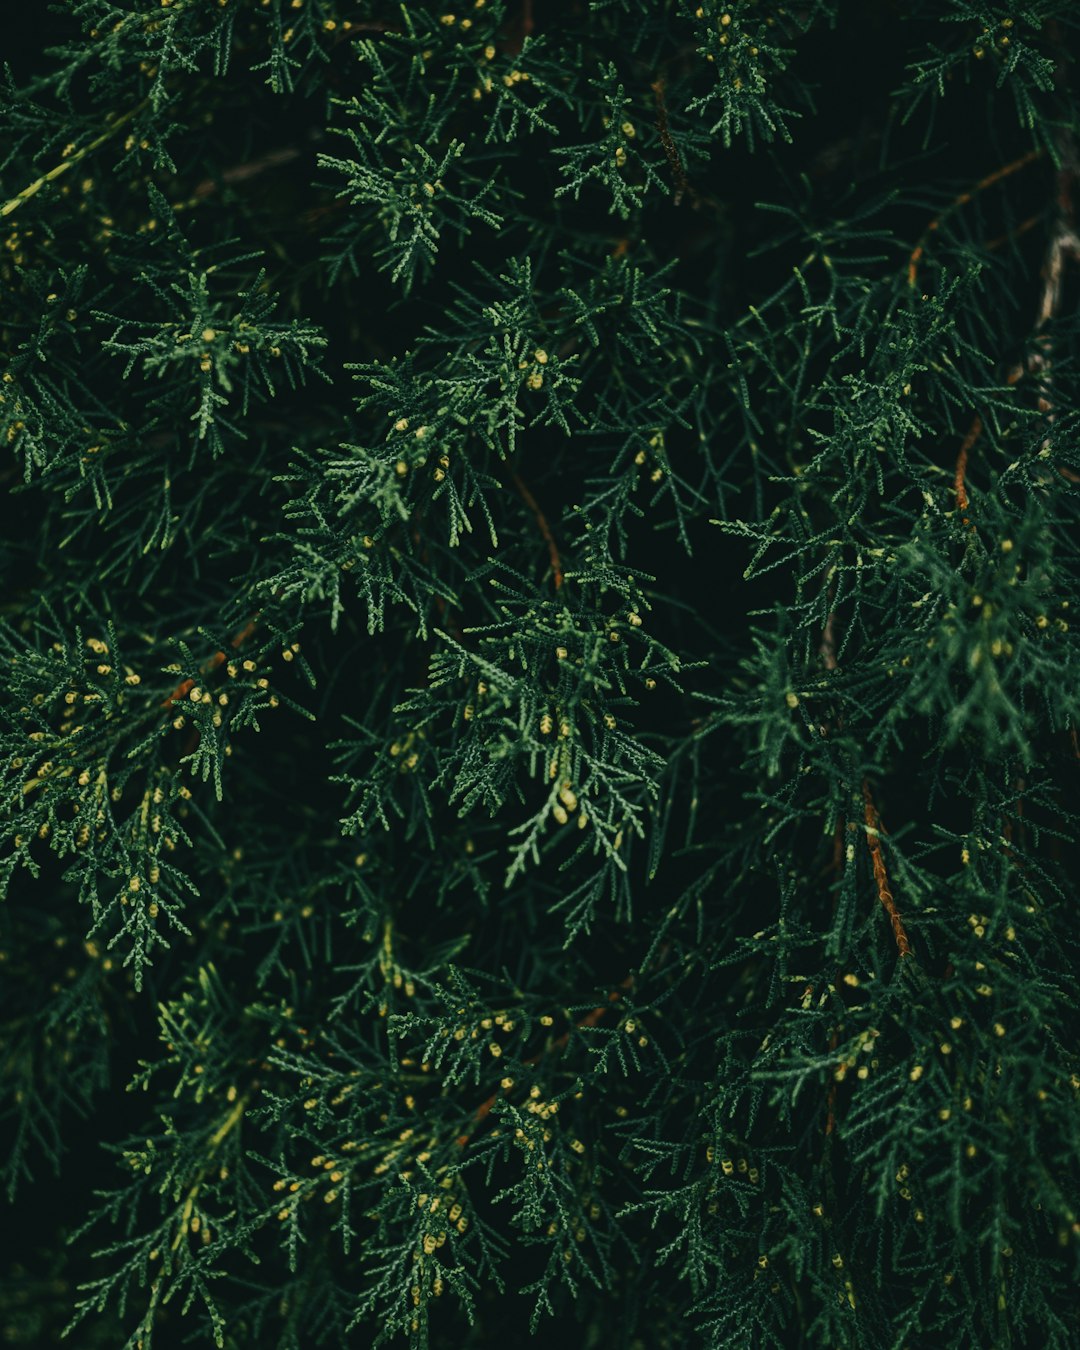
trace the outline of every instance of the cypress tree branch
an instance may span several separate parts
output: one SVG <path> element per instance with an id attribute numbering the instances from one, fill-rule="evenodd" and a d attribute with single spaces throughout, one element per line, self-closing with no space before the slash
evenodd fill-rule
<path id="1" fill-rule="evenodd" d="M 520 495 L 535 517 L 539 529 L 548 549 L 555 589 L 559 590 L 563 581 L 563 575 L 561 559 L 555 539 L 548 522 L 531 491 L 516 471 L 511 471 L 511 478 Z"/>
<path id="2" fill-rule="evenodd" d="M 92 140 L 80 147 L 72 147 L 62 160 L 0 206 L 0 218 L 6 217 L 32 198 L 43 188 L 54 182 L 112 139 L 116 134 L 137 117 L 149 106 L 149 99 L 144 99 L 127 111 L 112 117 L 109 127 Z"/>
<path id="3" fill-rule="evenodd" d="M 975 196 L 1042 158 L 1045 152 L 1040 148 L 1028 151 L 981 178 L 973 187 L 958 194 L 946 208 L 929 222 L 908 260 L 907 278 L 909 288 L 914 289 L 917 284 L 919 267 L 932 234 L 938 231 L 947 217 L 972 201 Z M 989 249 L 991 244 L 983 246 Z"/>

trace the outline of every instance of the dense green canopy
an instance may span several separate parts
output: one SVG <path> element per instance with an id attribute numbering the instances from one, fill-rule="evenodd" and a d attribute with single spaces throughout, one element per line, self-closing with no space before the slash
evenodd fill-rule
<path id="1" fill-rule="evenodd" d="M 518 1347 L 554 1337 L 581 1350 L 898 1350 L 950 1346 L 1076 1349 L 1080 1257 L 1080 815 L 1080 496 L 1078 7 L 1069 0 L 700 0 L 243 0 L 66 0 L 7 20 L 0 102 L 0 1173 L 9 1201 L 0 1271 L 0 1340 L 110 1350 Z"/>

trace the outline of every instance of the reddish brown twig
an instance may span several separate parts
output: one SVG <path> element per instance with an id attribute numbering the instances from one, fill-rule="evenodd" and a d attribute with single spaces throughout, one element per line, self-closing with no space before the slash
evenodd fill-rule
<path id="1" fill-rule="evenodd" d="M 1031 150 L 1005 165 L 998 168 L 980 180 L 970 189 L 956 196 L 948 207 L 929 223 L 909 258 L 907 275 L 908 285 L 913 289 L 917 283 L 919 265 L 924 255 L 930 236 L 937 231 L 947 216 L 967 204 L 979 193 L 1023 168 L 1028 164 L 1042 157 L 1043 150 Z"/>
<path id="2" fill-rule="evenodd" d="M 983 422 L 979 415 L 975 413 L 968 431 L 958 451 L 955 469 L 954 488 L 957 507 L 963 514 L 967 510 L 969 501 L 965 484 L 967 465 L 969 452 L 983 432 Z M 963 525 L 971 525 L 967 515 L 962 515 Z"/>
<path id="3" fill-rule="evenodd" d="M 547 545 L 556 591 L 560 588 L 563 582 L 563 573 L 560 555 L 554 536 L 544 514 L 530 490 L 515 470 L 511 470 L 511 478 L 520 495 L 534 515 L 541 533 Z"/>
<path id="4" fill-rule="evenodd" d="M 912 955 L 912 950 L 892 893 L 880 844 L 881 824 L 873 799 L 868 781 L 864 779 L 862 786 L 865 808 L 865 819 L 867 831 L 867 839 L 880 901 L 888 915 L 898 950 L 902 958 Z"/>
<path id="5" fill-rule="evenodd" d="M 575 1025 L 577 1030 L 595 1025 L 609 1010 L 613 1004 L 621 1000 L 623 991 L 632 988 L 635 977 L 630 973 L 617 988 L 609 992 L 607 1004 L 596 1007 L 579 1019 Z M 496 1092 L 490 1095 L 474 1112 L 468 1129 L 456 1139 L 457 1146 L 464 1148 L 478 1127 L 489 1114 L 500 1094 Z M 547 1055 L 565 1046 L 571 1037 L 568 1030 L 548 1046 L 523 1061 L 525 1066 L 534 1065 Z"/>
<path id="6" fill-rule="evenodd" d="M 970 504 L 966 488 L 966 476 L 969 453 L 983 433 L 984 425 L 979 414 L 975 414 L 967 432 L 958 450 L 954 473 L 954 491 L 957 507 L 963 514 Z M 1006 378 L 1006 384 L 1013 385 L 1020 379 L 1025 369 L 1019 364 L 1011 368 Z M 962 515 L 962 523 L 974 531 L 975 527 L 966 515 Z"/>
<path id="7" fill-rule="evenodd" d="M 195 686 L 196 680 L 190 677 L 180 682 L 163 702 L 162 707 L 170 710 L 174 704 L 186 697 Z M 231 639 L 231 648 L 238 649 L 254 633 L 261 610 Z M 226 661 L 226 654 L 222 649 L 212 655 L 200 668 L 201 673 L 206 676 Z"/>
<path id="8" fill-rule="evenodd" d="M 1039 213 L 1028 217 L 1014 228 L 985 242 L 982 247 L 987 251 L 993 251 L 1021 237 L 1032 229 L 1041 224 L 1044 218 L 1043 213 Z"/>

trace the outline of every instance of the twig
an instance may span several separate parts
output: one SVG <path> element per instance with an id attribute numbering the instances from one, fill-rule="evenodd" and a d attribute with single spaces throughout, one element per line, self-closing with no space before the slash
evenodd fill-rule
<path id="1" fill-rule="evenodd" d="M 497 44 L 500 51 L 514 57 L 520 53 L 527 38 L 533 33 L 535 26 L 532 0 L 522 0 L 521 10 L 514 20 L 508 22 L 506 30 Z"/>
<path id="2" fill-rule="evenodd" d="M 515 470 L 511 470 L 511 477 L 520 495 L 534 515 L 541 533 L 547 545 L 553 573 L 555 589 L 559 589 L 563 582 L 563 573 L 560 555 L 554 536 L 544 514 L 530 490 Z"/>
<path id="3" fill-rule="evenodd" d="M 1044 216 L 1041 212 L 1027 218 L 1014 228 L 985 242 L 982 246 L 986 251 L 993 251 L 1012 241 L 1014 241 L 1042 223 Z"/>
<path id="4" fill-rule="evenodd" d="M 670 133 L 665 94 L 665 77 L 661 74 L 651 85 L 656 105 L 657 115 L 656 123 L 663 149 L 671 167 L 672 174 L 676 189 L 674 200 L 674 205 L 679 205 L 684 196 L 688 196 L 693 205 L 698 205 L 698 195 L 688 179 L 681 158 Z"/>
<path id="5" fill-rule="evenodd" d="M 303 153 L 298 147 L 284 147 L 271 151 L 249 162 L 233 165 L 225 169 L 216 177 L 206 177 L 195 186 L 189 198 L 171 204 L 174 211 L 191 208 L 217 191 L 219 187 L 249 180 L 269 170 L 297 159 Z"/>
<path id="6" fill-rule="evenodd" d="M 830 608 L 823 630 L 821 642 L 819 648 L 819 652 L 826 669 L 831 671 L 837 669 L 835 634 L 835 611 Z"/>
<path id="7" fill-rule="evenodd" d="M 872 796 L 868 781 L 864 779 L 862 786 L 865 805 L 865 817 L 868 841 L 879 898 L 889 917 L 898 950 L 901 958 L 912 955 L 912 950 L 891 890 L 880 844 L 881 824 Z"/>
<path id="8" fill-rule="evenodd" d="M 957 506 L 962 513 L 967 511 L 969 501 L 965 483 L 967 465 L 969 452 L 983 432 L 983 422 L 979 415 L 975 413 L 968 431 L 958 451 L 955 469 L 954 488 Z M 971 525 L 968 517 L 963 514 L 962 519 L 963 525 Z"/>
<path id="9" fill-rule="evenodd" d="M 1055 421 L 1054 403 L 1051 396 L 1053 353 L 1053 338 L 1043 330 L 1059 312 L 1062 296 L 1066 263 L 1080 261 L 1080 239 L 1075 232 L 1072 190 L 1077 168 L 1075 147 L 1069 140 L 1062 147 L 1062 165 L 1057 174 L 1056 193 L 1057 219 L 1048 245 L 1042 272 L 1043 283 L 1038 302 L 1035 323 L 1035 348 L 1028 357 L 1025 369 L 1038 380 L 1038 408 L 1050 425 Z"/>
<path id="10" fill-rule="evenodd" d="M 983 433 L 984 425 L 979 414 L 975 414 L 957 454 L 954 475 L 954 490 L 957 507 L 962 513 L 968 509 L 969 501 L 966 486 L 966 475 L 969 453 Z M 1006 384 L 1012 385 L 1018 382 L 1024 372 L 1024 365 L 1014 365 L 1006 376 Z M 962 523 L 975 531 L 975 526 L 966 515 L 962 515 Z"/>
<path id="11" fill-rule="evenodd" d="M 189 677 L 179 683 L 173 691 L 163 702 L 162 707 L 169 710 L 176 703 L 186 697 L 195 686 L 195 679 Z M 251 637 L 256 628 L 261 612 L 260 610 L 231 640 L 230 646 L 235 650 Z M 206 676 L 226 661 L 226 651 L 218 650 L 200 668 L 201 673 Z"/>
<path id="12" fill-rule="evenodd" d="M 919 265 L 924 255 L 930 235 L 936 232 L 947 215 L 967 204 L 979 193 L 1042 157 L 1043 150 L 1031 150 L 1005 165 L 998 168 L 980 180 L 970 189 L 960 194 L 936 217 L 929 223 L 909 258 L 907 278 L 909 287 L 913 289 L 917 283 Z"/>
<path id="13" fill-rule="evenodd" d="M 1060 145 L 1061 163 L 1056 175 L 1055 190 L 1056 218 L 1047 249 L 1042 271 L 1042 286 L 1037 303 L 1034 330 L 1036 346 L 1025 362 L 1013 366 L 1007 377 L 1008 385 L 1016 384 L 1025 373 L 1038 377 L 1039 388 L 1038 407 L 1051 424 L 1054 419 L 1054 406 L 1050 394 L 1053 343 L 1044 330 L 1060 309 L 1067 260 L 1080 261 L 1080 238 L 1074 228 L 1075 212 L 1073 190 L 1078 170 L 1077 151 L 1072 134 L 1064 132 Z M 955 491 L 958 510 L 967 510 L 968 498 L 965 482 L 968 454 L 983 431 L 982 419 L 976 414 L 958 452 L 955 475 Z M 950 210 L 970 201 L 973 195 L 1042 156 L 1042 151 L 1032 150 L 982 180 L 969 192 L 956 199 Z M 931 223 L 909 261 L 908 281 L 913 286 L 926 237 L 940 225 L 941 216 Z M 1022 233 L 1037 221 L 1039 217 L 1031 217 L 1012 233 Z M 1057 466 L 1064 476 L 1075 482 L 1074 474 L 1064 466 Z M 962 523 L 971 525 L 965 515 Z M 991 247 L 1001 241 L 992 241 Z"/>

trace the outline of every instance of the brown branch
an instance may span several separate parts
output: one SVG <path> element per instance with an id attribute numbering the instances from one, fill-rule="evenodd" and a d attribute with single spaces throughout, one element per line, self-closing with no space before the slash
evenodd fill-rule
<path id="1" fill-rule="evenodd" d="M 962 513 L 968 509 L 969 501 L 966 486 L 966 475 L 969 453 L 983 433 L 984 425 L 979 414 L 975 414 L 965 437 L 958 450 L 954 474 L 954 490 L 957 507 Z M 1018 382 L 1024 372 L 1023 365 L 1017 365 L 1011 368 L 1006 378 L 1006 383 L 1010 386 Z M 970 527 L 974 532 L 975 526 L 965 514 L 962 518 L 963 524 Z"/>
<path id="2" fill-rule="evenodd" d="M 560 555 L 556 542 L 545 515 L 528 487 L 515 470 L 511 470 L 511 478 L 520 495 L 535 517 L 542 536 L 547 544 L 556 591 L 561 587 L 564 577 Z"/>
<path id="3" fill-rule="evenodd" d="M 665 77 L 661 74 L 651 85 L 656 105 L 657 115 L 656 123 L 663 149 L 670 165 L 676 190 L 673 200 L 675 205 L 679 205 L 685 195 L 695 207 L 698 203 L 698 194 L 688 180 L 680 155 L 670 133 L 668 115 L 665 96 Z"/>
<path id="4" fill-rule="evenodd" d="M 1062 165 L 1058 172 L 1056 188 L 1057 219 L 1047 249 L 1042 271 L 1042 286 L 1037 307 L 1035 323 L 1035 349 L 1029 354 L 1026 364 L 1027 372 L 1036 377 L 1038 388 L 1038 408 L 1050 425 L 1055 421 L 1055 410 L 1052 396 L 1053 338 L 1044 330 L 1060 309 L 1067 261 L 1080 261 L 1080 241 L 1073 226 L 1074 214 L 1072 191 L 1076 170 L 1076 153 L 1071 141 L 1062 146 Z"/>
<path id="5" fill-rule="evenodd" d="M 1073 192 L 1078 169 L 1076 148 L 1071 132 L 1063 133 L 1060 145 L 1060 163 L 1055 182 L 1056 217 L 1042 268 L 1042 284 L 1037 303 L 1034 327 L 1036 346 L 1024 362 L 1013 366 L 1006 379 L 1009 385 L 1016 384 L 1025 373 L 1037 377 L 1039 389 L 1038 408 L 1051 424 L 1054 419 L 1054 404 L 1050 395 L 1053 348 L 1052 339 L 1043 331 L 1060 310 L 1066 263 L 1080 261 L 1080 239 L 1074 227 L 1075 211 Z M 965 482 L 968 454 L 983 431 L 982 419 L 976 414 L 957 455 L 955 478 L 956 507 L 962 512 L 968 508 L 968 498 Z M 981 180 L 972 190 L 958 198 L 949 209 L 953 209 L 971 200 L 973 195 L 1041 157 L 1042 151 L 1032 150 Z M 942 217 L 938 217 L 928 228 L 909 261 L 908 283 L 914 286 L 924 242 L 932 230 L 936 230 Z M 1013 232 L 1013 237 L 1029 228 L 1039 219 L 1032 216 Z M 1074 474 L 1064 466 L 1057 466 L 1064 476 L 1075 482 Z M 1059 83 L 1062 77 L 1060 66 L 1057 75 Z M 986 247 L 994 247 L 999 241 L 993 241 Z M 965 515 L 964 525 L 971 524 Z"/>
<path id="6" fill-rule="evenodd" d="M 1037 213 L 1027 218 L 1014 228 L 985 242 L 982 246 L 986 251 L 993 251 L 1021 237 L 1040 224 L 1044 218 L 1042 213 Z"/>
<path id="7" fill-rule="evenodd" d="M 983 422 L 979 415 L 975 413 L 968 431 L 958 451 L 955 468 L 954 487 L 957 507 L 962 513 L 967 511 L 969 501 L 965 484 L 968 454 L 983 432 Z M 971 523 L 966 515 L 962 515 L 963 524 L 967 526 Z"/>
<path id="8" fill-rule="evenodd" d="M 889 917 L 898 950 L 901 958 L 912 955 L 912 950 L 891 890 L 880 843 L 881 823 L 872 796 L 868 781 L 864 779 L 862 786 L 865 805 L 865 817 L 867 836 L 879 898 Z"/>
<path id="9" fill-rule="evenodd" d="M 929 223 L 909 258 L 907 278 L 909 287 L 913 289 L 917 283 L 919 265 L 924 255 L 930 236 L 938 230 L 946 216 L 966 205 L 979 193 L 1017 172 L 1028 164 L 1041 158 L 1044 152 L 1040 150 L 1031 150 L 1005 165 L 998 168 L 980 180 L 971 188 L 960 194 L 936 217 Z"/>

